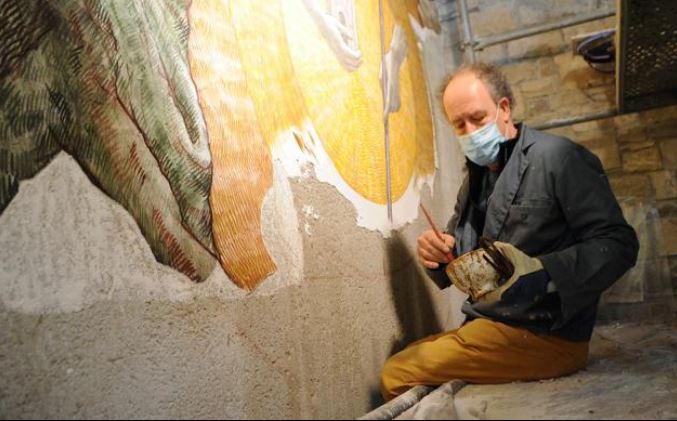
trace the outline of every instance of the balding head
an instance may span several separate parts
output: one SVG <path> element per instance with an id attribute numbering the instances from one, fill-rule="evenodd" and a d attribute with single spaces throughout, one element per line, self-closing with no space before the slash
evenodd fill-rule
<path id="1" fill-rule="evenodd" d="M 499 128 L 510 137 L 516 132 L 512 119 L 513 94 L 503 75 L 495 67 L 484 64 L 474 64 L 460 69 L 448 78 L 448 82 L 443 91 L 442 100 L 444 109 L 448 119 L 457 135 L 464 135 L 472 132 L 496 119 Z"/>

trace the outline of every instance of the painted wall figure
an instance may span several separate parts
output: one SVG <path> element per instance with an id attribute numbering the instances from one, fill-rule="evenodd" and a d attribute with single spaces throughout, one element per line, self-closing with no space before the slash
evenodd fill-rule
<path id="1" fill-rule="evenodd" d="M 278 160 L 291 176 L 299 175 L 305 162 L 313 163 L 318 179 L 334 184 L 358 209 L 358 225 L 388 231 L 385 209 L 384 103 L 379 81 L 381 63 L 378 2 L 359 0 L 320 2 L 312 0 L 230 1 L 134 0 L 129 2 L 80 0 L 68 2 L 30 0 L 0 2 L 0 105 L 0 213 L 20 188 L 20 181 L 34 176 L 61 150 L 73 156 L 91 180 L 133 216 L 159 262 L 170 265 L 197 282 L 206 279 L 219 261 L 233 283 L 251 291 L 277 269 L 261 235 L 261 207 L 272 181 L 272 160 Z M 431 179 L 435 168 L 430 100 L 410 18 L 417 15 L 418 1 L 384 1 L 386 44 L 393 47 L 393 89 L 389 98 L 393 197 L 400 212 L 399 225 L 415 218 L 420 186 Z"/>
<path id="2" fill-rule="evenodd" d="M 33 176 L 61 149 L 75 158 L 92 181 L 133 215 L 158 260 L 174 267 L 198 282 L 210 274 L 216 261 L 211 235 L 211 212 L 207 201 L 211 179 L 211 163 L 205 127 L 186 60 L 187 31 L 185 8 L 182 2 L 136 1 L 82 1 L 66 2 L 17 1 L 3 2 L 0 11 L 0 25 L 3 29 L 0 56 L 4 57 L 0 80 L 1 116 L 0 169 L 5 180 L 10 179 L 9 190 L 3 183 L 0 209 L 6 207 L 17 188 L 17 182 Z"/>
<path id="3" fill-rule="evenodd" d="M 210 200 L 213 216 L 213 233 L 220 260 L 225 271 L 237 285 L 251 291 L 277 268 L 266 250 L 261 233 L 261 208 L 264 196 L 272 182 L 272 165 L 269 151 L 264 140 L 253 103 L 248 95 L 246 78 L 240 61 L 235 30 L 231 22 L 230 2 L 222 0 L 194 0 L 189 9 L 190 28 L 189 61 L 198 91 L 200 104 L 206 120 L 213 160 L 213 177 Z"/>

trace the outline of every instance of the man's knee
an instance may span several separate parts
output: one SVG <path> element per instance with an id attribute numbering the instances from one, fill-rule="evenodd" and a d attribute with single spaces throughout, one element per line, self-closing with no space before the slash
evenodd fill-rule
<path id="1" fill-rule="evenodd" d="M 402 393 L 409 387 L 407 386 L 408 380 L 404 369 L 405 363 L 400 356 L 397 354 L 388 359 L 384 365 L 381 374 L 381 390 L 383 397 L 387 402 Z"/>

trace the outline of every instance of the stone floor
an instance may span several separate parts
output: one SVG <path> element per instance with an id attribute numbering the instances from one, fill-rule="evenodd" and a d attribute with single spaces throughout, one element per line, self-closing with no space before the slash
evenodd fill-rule
<path id="1" fill-rule="evenodd" d="M 399 416 L 398 419 L 436 419 L 440 418 L 473 419 L 677 419 L 677 320 L 670 323 L 642 324 L 638 323 L 609 324 L 597 327 L 591 342 L 591 351 L 588 366 L 585 370 L 567 377 L 547 381 L 516 383 L 501 385 L 468 385 L 462 387 L 446 385 L 437 389 L 421 400 L 418 404 Z"/>

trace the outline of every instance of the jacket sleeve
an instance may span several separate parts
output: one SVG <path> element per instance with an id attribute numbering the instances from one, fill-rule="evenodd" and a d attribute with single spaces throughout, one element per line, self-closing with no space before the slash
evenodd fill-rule
<path id="1" fill-rule="evenodd" d="M 548 174 L 556 196 L 567 223 L 573 232 L 577 242 L 568 248 L 548 254 L 539 257 L 555 285 L 560 296 L 563 319 L 555 323 L 554 329 L 565 324 L 582 309 L 596 304 L 601 293 L 611 285 L 636 263 L 639 246 L 635 231 L 626 221 L 606 177 L 598 158 L 580 146 L 574 146 L 567 149 L 554 166 L 553 170 Z"/>
<path id="2" fill-rule="evenodd" d="M 451 233 L 453 234 L 458 224 L 463 207 L 462 205 L 467 199 L 469 187 L 469 177 L 466 175 L 457 195 L 457 199 L 452 216 L 448 222 L 445 233 Z M 432 279 L 439 288 L 443 289 L 452 285 L 446 273 L 446 264 L 441 264 L 437 269 L 425 269 L 428 277 Z M 458 256 L 458 252 L 455 248 L 452 252 L 456 256 Z"/>

